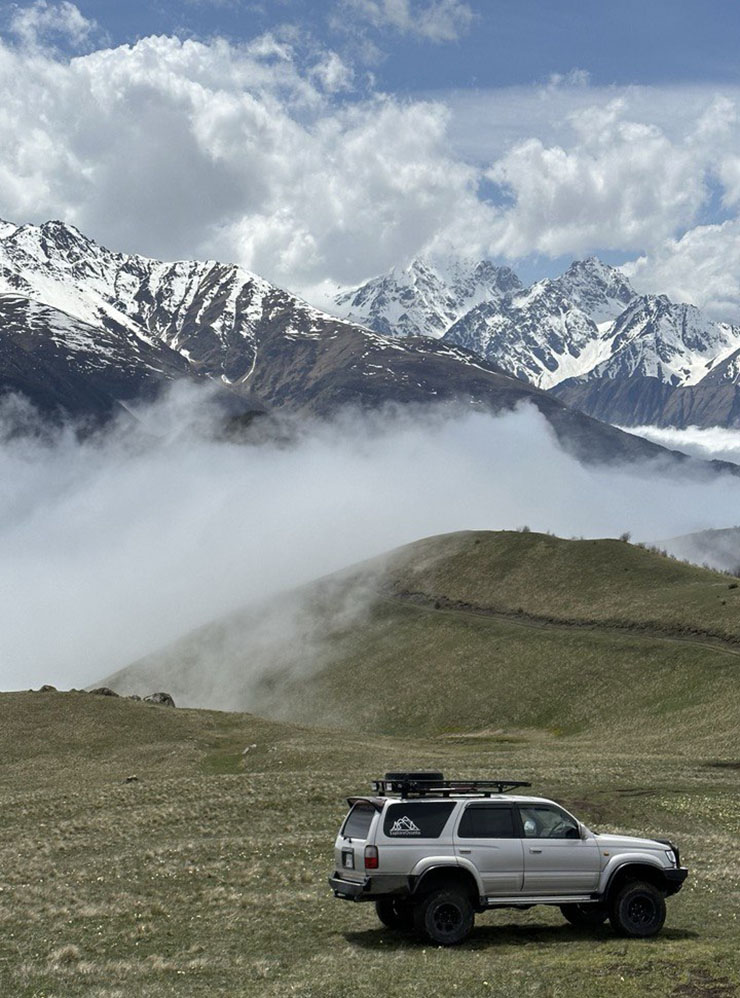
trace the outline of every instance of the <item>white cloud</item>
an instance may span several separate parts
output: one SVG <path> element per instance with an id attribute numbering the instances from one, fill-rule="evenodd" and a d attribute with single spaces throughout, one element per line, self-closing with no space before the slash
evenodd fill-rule
<path id="1" fill-rule="evenodd" d="M 326 92 L 348 81 L 340 62 L 327 52 L 303 66 L 290 43 L 268 35 L 240 48 L 217 39 L 208 44 L 163 37 L 146 38 L 131 46 L 98 51 L 65 63 L 46 56 L 27 58 L 23 51 L 0 46 L 0 122 L 5 140 L 0 155 L 0 216 L 20 221 L 62 216 L 110 246 L 165 257 L 203 255 L 234 259 L 274 280 L 296 286 L 329 276 L 340 282 L 361 278 L 408 256 L 459 218 L 477 219 L 476 169 L 448 155 L 446 133 L 448 113 L 440 103 L 399 101 L 382 97 L 334 106 Z"/>
<path id="2" fill-rule="evenodd" d="M 550 74 L 547 85 L 547 90 L 551 91 L 558 88 L 565 87 L 585 87 L 589 85 L 590 79 L 590 71 L 578 68 L 573 68 L 567 73 L 554 73 Z"/>
<path id="3" fill-rule="evenodd" d="M 740 204 L 740 154 L 731 153 L 723 158 L 717 165 L 716 169 L 718 177 L 724 189 L 723 203 L 726 207 L 737 208 Z"/>
<path id="4" fill-rule="evenodd" d="M 450 135 L 454 152 L 471 162 L 488 163 L 492 182 L 508 186 L 509 204 L 493 223 L 488 249 L 513 259 L 529 253 L 579 255 L 608 249 L 639 256 L 626 267 L 639 291 L 668 293 L 671 297 L 707 308 L 714 317 L 737 320 L 740 313 L 738 222 L 735 214 L 740 203 L 740 89 L 727 86 L 721 94 L 711 87 L 590 87 L 581 80 L 554 80 L 544 87 L 521 87 L 495 92 L 451 94 Z M 705 217 L 708 210 L 729 216 L 725 221 Z"/>
<path id="5" fill-rule="evenodd" d="M 668 238 L 649 253 L 622 267 L 631 280 L 636 290 L 648 293 L 660 290 L 676 301 L 688 302 L 706 310 L 713 318 L 726 321 L 740 322 L 740 220 L 733 219 L 719 224 L 695 226 L 679 238 Z"/>
<path id="6" fill-rule="evenodd" d="M 544 83 L 487 90 L 457 90 L 433 93 L 429 96 L 444 102 L 452 112 L 450 133 L 453 149 L 468 160 L 484 165 L 497 160 L 519 143 L 530 138 L 538 138 L 546 146 L 571 144 L 576 136 L 572 124 L 573 116 L 594 108 L 605 108 L 616 101 L 620 102 L 625 117 L 633 121 L 655 125 L 673 145 L 685 141 L 688 135 L 698 133 L 700 122 L 704 131 L 724 132 L 717 151 L 723 157 L 731 146 L 740 152 L 737 132 L 729 120 L 729 108 L 740 106 L 740 87 L 731 85 L 716 86 L 701 84 L 691 85 L 609 86 L 588 84 L 582 71 L 575 70 L 573 76 L 556 74 Z"/>
<path id="7" fill-rule="evenodd" d="M 77 6 L 67 0 L 55 3 L 48 0 L 37 0 L 27 7 L 18 7 L 11 16 L 9 24 L 10 30 L 23 44 L 29 47 L 37 47 L 44 46 L 56 40 L 62 40 L 74 48 L 82 48 L 98 31 L 97 23 L 83 15 Z"/>
<path id="8" fill-rule="evenodd" d="M 720 460 L 740 465 L 740 430 L 716 426 L 707 428 L 691 426 L 684 429 L 647 425 L 625 428 L 627 432 L 643 437 L 666 448 L 672 449 L 703 460 Z"/>
<path id="9" fill-rule="evenodd" d="M 318 62 L 311 70 L 312 76 L 319 81 L 324 90 L 330 94 L 349 89 L 353 80 L 353 70 L 334 52 L 329 52 L 322 61 Z"/>
<path id="10" fill-rule="evenodd" d="M 340 0 L 340 16 L 334 18 L 337 26 L 350 17 L 354 24 L 365 23 L 376 29 L 391 29 L 403 34 L 412 35 L 437 43 L 454 41 L 470 28 L 474 16 L 469 4 L 458 0 Z"/>
<path id="11" fill-rule="evenodd" d="M 580 109 L 570 115 L 571 139 L 568 143 L 547 145 L 536 137 L 519 142 L 494 163 L 486 175 L 504 188 L 514 201 L 506 212 L 493 243 L 494 251 L 514 258 L 533 251 L 555 256 L 586 251 L 593 248 L 631 250 L 654 246 L 693 220 L 706 197 L 704 176 L 710 153 L 706 144 L 671 141 L 659 126 L 630 118 L 622 98 Z"/>

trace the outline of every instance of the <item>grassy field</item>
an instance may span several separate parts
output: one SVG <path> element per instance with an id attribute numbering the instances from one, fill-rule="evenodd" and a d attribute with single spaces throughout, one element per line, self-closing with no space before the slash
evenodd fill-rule
<path id="1" fill-rule="evenodd" d="M 740 994 L 740 873 L 738 861 L 740 751 L 717 719 L 718 745 L 712 754 L 705 734 L 669 741 L 674 715 L 653 710 L 663 738 L 638 728 L 616 748 L 590 730 L 556 735 L 545 727 L 406 739 L 369 733 L 301 728 L 245 715 L 169 708 L 78 693 L 0 694 L 0 994 L 5 998 L 159 998 L 163 996 L 301 996 L 305 998 L 455 995 L 722 998 Z M 400 937 L 380 926 L 371 907 L 335 901 L 325 885 L 345 793 L 363 791 L 372 775 L 404 765 L 440 767 L 451 774 L 512 776 L 532 779 L 536 792 L 558 797 L 597 829 L 675 836 L 692 871 L 685 891 L 670 900 L 666 930 L 651 941 L 618 940 L 607 928 L 589 934 L 569 927 L 554 909 L 485 914 L 467 944 L 449 951 Z"/>

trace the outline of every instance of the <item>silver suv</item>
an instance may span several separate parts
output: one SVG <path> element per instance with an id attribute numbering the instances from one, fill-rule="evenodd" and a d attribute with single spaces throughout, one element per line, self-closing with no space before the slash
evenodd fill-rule
<path id="1" fill-rule="evenodd" d="M 553 800 L 510 793 L 531 784 L 520 781 L 478 780 L 445 780 L 441 773 L 403 773 L 391 773 L 373 783 L 375 796 L 348 797 L 350 808 L 335 842 L 335 871 L 328 881 L 338 899 L 374 902 L 380 921 L 390 928 L 421 932 L 437 944 L 450 945 L 463 941 L 473 929 L 475 913 L 494 908 L 526 909 L 537 904 L 557 905 L 566 919 L 575 926 L 599 926 L 609 917 L 613 929 L 626 936 L 645 937 L 659 933 L 666 916 L 665 898 L 679 891 L 689 871 L 680 865 L 678 848 L 667 840 L 596 834 Z"/>

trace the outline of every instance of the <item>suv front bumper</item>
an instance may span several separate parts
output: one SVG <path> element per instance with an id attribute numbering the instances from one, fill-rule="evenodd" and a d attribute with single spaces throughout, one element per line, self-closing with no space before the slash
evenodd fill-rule
<path id="1" fill-rule="evenodd" d="M 667 896 L 671 896 L 680 890 L 688 875 L 688 868 L 684 867 L 663 870 L 666 883 L 667 891 Z"/>

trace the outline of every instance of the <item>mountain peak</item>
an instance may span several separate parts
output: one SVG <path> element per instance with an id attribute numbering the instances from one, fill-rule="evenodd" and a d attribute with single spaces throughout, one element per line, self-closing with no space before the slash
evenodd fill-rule
<path id="1" fill-rule="evenodd" d="M 608 321 L 613 321 L 637 295 L 628 280 L 619 269 L 605 263 L 596 257 L 592 256 L 581 260 L 573 261 L 565 272 L 553 282 L 566 297 L 598 324 Z"/>
<path id="2" fill-rule="evenodd" d="M 89 244 L 93 242 L 79 230 L 74 224 L 58 219 L 50 219 L 43 222 L 38 228 L 47 236 L 53 236 L 64 239 L 72 237 L 77 241 Z"/>
<path id="3" fill-rule="evenodd" d="M 599 275 L 604 274 L 612 275 L 619 272 L 616 268 L 611 265 L 604 262 L 597 257 L 592 255 L 579 259 L 573 260 L 565 273 L 571 273 L 586 272 Z"/>
<path id="4" fill-rule="evenodd" d="M 54 219 L 44 222 L 39 228 L 43 241 L 47 246 L 51 244 L 57 250 L 62 250 L 67 254 L 89 255 L 94 252 L 100 253 L 101 248 L 92 240 L 86 236 L 73 224 Z"/>
<path id="5" fill-rule="evenodd" d="M 522 287 L 521 283 L 510 267 L 501 267 L 480 258 L 437 255 L 415 257 L 405 268 L 393 268 L 385 274 L 342 292 L 334 298 L 337 314 L 352 321 L 366 325 L 383 334 L 401 336 L 422 336 L 440 338 L 455 321 L 472 308 L 486 301 L 498 301 Z"/>
<path id="6" fill-rule="evenodd" d="M 54 218 L 37 225 L 28 223 L 14 228 L 12 232 L 7 233 L 5 238 L 15 247 L 23 252 L 29 257 L 41 263 L 55 259 L 68 265 L 97 256 L 105 251 L 73 225 Z"/>
<path id="7" fill-rule="evenodd" d="M 496 289 L 503 285 L 508 289 L 521 288 L 521 281 L 510 267 L 498 265 L 487 259 L 474 256 L 464 256 L 433 254 L 414 258 L 406 271 L 399 271 L 394 268 L 392 272 L 398 279 L 402 274 L 418 272 L 433 275 L 452 288 L 474 281 L 487 284 Z"/>
<path id="8" fill-rule="evenodd" d="M 610 284 L 615 283 L 630 286 L 628 280 L 619 268 L 605 262 L 595 256 L 589 256 L 584 258 L 572 261 L 568 268 L 562 273 L 561 278 L 584 278 Z"/>

